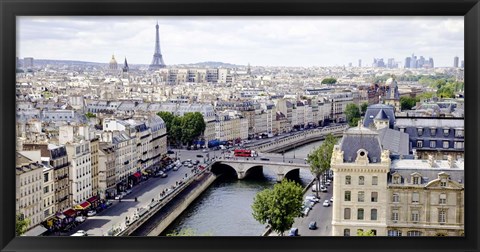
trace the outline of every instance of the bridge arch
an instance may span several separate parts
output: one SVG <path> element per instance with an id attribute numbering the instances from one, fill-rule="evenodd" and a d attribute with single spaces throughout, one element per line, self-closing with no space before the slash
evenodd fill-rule
<path id="1" fill-rule="evenodd" d="M 211 171 L 213 173 L 216 175 L 220 175 L 221 174 L 229 176 L 233 176 L 238 177 L 238 174 L 236 169 L 230 165 L 224 163 L 218 162 L 214 162 L 216 163 L 212 164 Z"/>
<path id="2" fill-rule="evenodd" d="M 293 179 L 299 179 L 300 177 L 300 168 L 294 168 L 289 170 L 284 174 L 284 178 Z"/>

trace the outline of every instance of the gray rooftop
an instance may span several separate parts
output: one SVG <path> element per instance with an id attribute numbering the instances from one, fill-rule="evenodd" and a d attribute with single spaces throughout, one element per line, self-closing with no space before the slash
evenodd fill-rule
<path id="1" fill-rule="evenodd" d="M 344 134 L 340 144 L 340 148 L 344 153 L 344 162 L 354 162 L 357 156 L 357 150 L 363 149 L 368 152 L 368 156 L 369 162 L 376 163 L 381 162 L 381 157 L 382 147 L 379 138 L 379 134 L 376 132 L 367 128 L 361 126 L 348 129 Z"/>

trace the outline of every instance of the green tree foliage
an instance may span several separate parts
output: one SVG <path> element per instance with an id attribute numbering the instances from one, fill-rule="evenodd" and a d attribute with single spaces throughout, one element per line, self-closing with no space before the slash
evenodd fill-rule
<path id="1" fill-rule="evenodd" d="M 361 231 L 363 230 L 357 230 L 357 236 L 375 236 L 374 232 L 371 230 Z"/>
<path id="2" fill-rule="evenodd" d="M 95 114 L 88 112 L 84 115 L 88 118 L 94 118 L 97 116 Z"/>
<path id="3" fill-rule="evenodd" d="M 326 78 L 322 80 L 321 84 L 334 84 L 338 81 L 334 78 Z"/>
<path id="4" fill-rule="evenodd" d="M 266 189 L 256 194 L 253 204 L 252 203 L 253 217 L 262 224 L 266 224 L 270 225 L 271 229 L 283 236 L 284 232 L 290 228 L 294 222 L 294 218 L 301 216 L 302 212 L 303 190 L 301 186 L 295 182 L 285 179 L 280 183 L 276 184 L 273 189 Z"/>
<path id="5" fill-rule="evenodd" d="M 311 173 L 315 176 L 316 180 L 317 188 L 320 188 L 321 180 L 322 175 L 329 170 L 334 145 L 337 143 L 337 139 L 331 134 L 328 134 L 322 144 L 307 155 L 307 163 L 309 163 Z M 318 195 L 318 189 L 316 193 Z"/>
<path id="6" fill-rule="evenodd" d="M 30 224 L 30 220 L 26 218 L 22 218 L 22 215 L 20 214 L 16 214 L 16 236 L 19 236 L 25 233 L 29 224 Z"/>
<path id="7" fill-rule="evenodd" d="M 426 99 L 430 99 L 436 96 L 436 93 L 434 92 L 424 92 L 420 94 L 415 97 L 418 98 L 419 101 L 426 100 Z"/>
<path id="8" fill-rule="evenodd" d="M 206 127 L 202 114 L 198 112 L 193 112 L 185 113 L 184 116 L 176 116 L 169 112 L 158 112 L 157 114 L 163 119 L 166 125 L 169 138 L 168 137 L 169 142 L 178 145 L 179 143 L 190 144 L 196 139 L 201 136 L 204 131 Z"/>
<path id="9" fill-rule="evenodd" d="M 363 102 L 365 103 L 362 103 L 360 107 L 361 111 L 361 114 L 364 115 L 365 115 L 366 111 L 368 107 L 368 103 L 367 102 Z"/>
<path id="10" fill-rule="evenodd" d="M 348 103 L 345 109 L 345 113 L 348 124 L 352 127 L 356 126 L 358 122 L 361 117 L 359 106 L 353 103 L 350 103 L 349 105 Z"/>
<path id="11" fill-rule="evenodd" d="M 417 102 L 419 101 L 421 101 L 417 98 L 403 96 L 399 98 L 401 99 L 400 100 L 401 110 L 409 110 L 416 105 Z"/>

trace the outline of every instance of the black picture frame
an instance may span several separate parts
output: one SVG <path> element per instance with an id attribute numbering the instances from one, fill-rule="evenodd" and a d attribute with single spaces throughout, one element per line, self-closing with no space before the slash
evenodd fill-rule
<path id="1" fill-rule="evenodd" d="M 263 251 L 371 251 L 375 249 L 383 251 L 422 251 L 433 249 L 440 251 L 479 251 L 479 187 L 479 156 L 478 145 L 480 141 L 478 133 L 479 121 L 477 110 L 480 106 L 479 78 L 480 38 L 480 0 L 302 0 L 298 1 L 290 0 L 232 0 L 228 1 L 216 0 L 103 0 L 99 1 L 83 0 L 62 1 L 58 0 L 0 0 L 1 32 L 2 44 L 0 72 L 1 79 L 0 88 L 1 119 L 0 132 L 1 145 L 0 150 L 0 203 L 0 251 Z M 448 16 L 459 15 L 465 17 L 465 125 L 466 129 L 465 154 L 465 237 L 417 237 L 376 237 L 372 238 L 356 237 L 208 237 L 15 237 L 14 227 L 15 221 L 15 143 L 15 72 L 16 24 L 15 17 L 27 15 L 153 15 L 215 16 L 244 15 L 341 15 L 364 16 L 375 15 L 398 16 Z"/>

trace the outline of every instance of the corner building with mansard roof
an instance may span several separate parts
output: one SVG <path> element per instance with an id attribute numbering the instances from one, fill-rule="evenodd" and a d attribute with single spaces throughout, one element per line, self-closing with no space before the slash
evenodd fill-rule
<path id="1" fill-rule="evenodd" d="M 464 164 L 462 160 L 455 160 L 451 157 L 447 160 L 433 160 L 432 156 L 429 160 L 409 159 L 402 159 L 392 160 L 389 150 L 383 149 L 377 132 L 366 128 L 360 125 L 345 132 L 341 142 L 335 146 L 332 154 L 331 167 L 334 173 L 333 188 L 332 236 L 356 236 L 359 230 L 364 231 L 372 230 L 377 236 L 459 236 L 464 235 Z"/>

